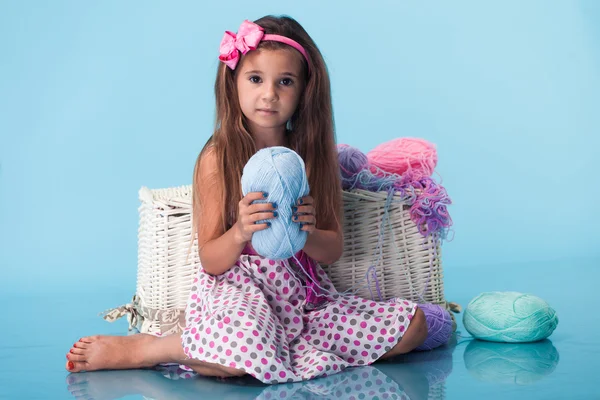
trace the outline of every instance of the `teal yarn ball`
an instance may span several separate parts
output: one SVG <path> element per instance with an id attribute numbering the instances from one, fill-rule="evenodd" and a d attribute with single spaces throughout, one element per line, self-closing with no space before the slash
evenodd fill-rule
<path id="1" fill-rule="evenodd" d="M 533 295 L 514 292 L 487 292 L 479 295 L 469 303 L 464 313 L 463 322 L 466 329 L 475 338 L 488 341 L 517 343 L 522 342 L 532 342 L 544 339 L 551 335 L 558 323 L 558 318 L 555 311 L 543 300 Z"/>
<path id="2" fill-rule="evenodd" d="M 262 149 L 253 155 L 244 167 L 241 182 L 243 195 L 253 192 L 266 192 L 269 196 L 265 199 L 257 202 L 277 203 L 278 216 L 269 220 L 272 224 L 269 228 L 253 233 L 251 244 L 259 255 L 274 260 L 280 260 L 290 258 L 304 247 L 307 239 L 307 232 L 300 230 L 300 224 L 292 221 L 292 206 L 297 204 L 298 199 L 309 194 L 309 186 L 304 162 L 298 154 L 289 148 L 276 146 Z"/>
<path id="3" fill-rule="evenodd" d="M 525 385 L 533 383 L 551 374 L 559 363 L 559 353 L 550 340 L 544 340 L 533 343 L 498 343 L 472 340 L 464 351 L 464 363 L 470 374 L 480 381 L 504 384 Z"/>

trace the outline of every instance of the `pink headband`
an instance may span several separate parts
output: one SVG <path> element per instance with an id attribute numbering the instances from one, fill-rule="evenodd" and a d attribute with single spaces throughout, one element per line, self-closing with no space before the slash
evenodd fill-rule
<path id="1" fill-rule="evenodd" d="M 241 24 L 237 34 L 226 30 L 220 45 L 220 53 L 219 60 L 227 65 L 230 69 L 234 70 L 240 58 L 240 53 L 245 54 L 251 50 L 255 50 L 261 41 L 274 41 L 286 44 L 294 48 L 300 52 L 308 62 L 308 55 L 303 47 L 295 41 L 285 36 L 270 34 L 264 34 L 264 29 L 260 26 L 250 21 L 246 20 Z"/>

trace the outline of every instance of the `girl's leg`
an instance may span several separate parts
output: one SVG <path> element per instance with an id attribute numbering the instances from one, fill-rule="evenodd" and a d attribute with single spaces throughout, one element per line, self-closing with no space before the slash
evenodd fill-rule
<path id="1" fill-rule="evenodd" d="M 393 348 L 382 356 L 381 359 L 389 358 L 398 355 L 410 352 L 420 345 L 427 339 L 428 329 L 424 313 L 420 308 L 417 308 L 416 312 L 407 329 L 406 332 Z"/>
<path id="2" fill-rule="evenodd" d="M 132 369 L 152 367 L 162 363 L 176 363 L 188 366 L 200 374 L 210 376 L 228 377 L 245 375 L 243 371 L 211 363 L 207 363 L 187 358 L 182 348 L 180 335 L 171 335 L 163 337 L 157 337 L 146 334 L 137 334 L 130 336 L 96 336 L 86 337 L 74 344 L 67 356 L 68 361 L 66 367 L 69 372 L 89 371 L 107 369 Z"/>

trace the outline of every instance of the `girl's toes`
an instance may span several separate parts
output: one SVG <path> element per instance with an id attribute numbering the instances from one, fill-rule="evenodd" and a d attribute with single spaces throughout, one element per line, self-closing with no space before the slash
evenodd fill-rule
<path id="1" fill-rule="evenodd" d="M 67 354 L 67 358 L 69 361 L 76 362 L 82 362 L 86 361 L 86 357 L 82 355 L 72 353 L 68 353 L 70 354 Z"/>
<path id="2" fill-rule="evenodd" d="M 82 349 L 86 349 L 90 347 L 89 343 L 83 342 L 82 343 L 81 341 L 74 344 L 73 347 Z"/>
<path id="3" fill-rule="evenodd" d="M 83 355 L 85 352 L 83 348 L 76 347 L 72 347 L 69 352 L 74 355 Z"/>
<path id="4" fill-rule="evenodd" d="M 95 336 L 90 336 L 92 337 L 84 337 L 80 339 L 79 338 L 79 342 L 86 344 L 89 344 L 95 341 L 99 337 Z"/>
<path id="5" fill-rule="evenodd" d="M 79 362 L 73 361 L 70 359 L 66 364 L 66 369 L 70 372 L 79 372 L 85 370 L 84 366 L 86 365 L 82 362 Z"/>

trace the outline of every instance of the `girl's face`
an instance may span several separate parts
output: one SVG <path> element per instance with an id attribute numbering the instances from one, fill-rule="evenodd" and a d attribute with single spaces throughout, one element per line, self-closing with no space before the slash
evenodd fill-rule
<path id="1" fill-rule="evenodd" d="M 295 112 L 303 89 L 304 83 L 301 77 L 302 69 L 301 55 L 292 50 L 259 50 L 246 53 L 238 68 L 236 82 L 240 106 L 243 113 L 247 119 L 252 134 L 257 135 L 264 133 L 284 133 L 287 122 Z"/>

